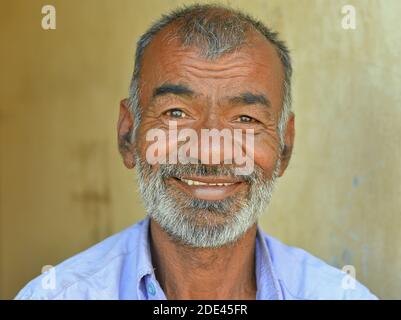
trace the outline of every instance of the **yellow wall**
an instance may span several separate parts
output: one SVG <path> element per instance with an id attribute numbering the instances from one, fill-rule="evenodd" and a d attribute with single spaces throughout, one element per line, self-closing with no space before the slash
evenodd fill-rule
<path id="1" fill-rule="evenodd" d="M 0 144 L 0 298 L 11 298 L 29 280 L 40 273 L 42 265 L 53 265 L 137 221 L 144 216 L 133 172 L 128 172 L 120 161 L 116 146 L 115 131 L 119 99 L 126 96 L 133 65 L 134 42 L 147 26 L 162 13 L 183 1 L 86 0 L 50 1 L 2 1 L 0 13 L 1 48 L 0 53 Z M 401 216 L 401 178 L 400 157 L 401 109 L 400 105 L 401 73 L 400 63 L 401 39 L 399 29 L 401 2 L 397 0 L 340 0 L 336 1 L 310 0 L 245 0 L 224 2 L 246 10 L 279 31 L 292 49 L 294 64 L 294 104 L 297 133 L 294 155 L 287 173 L 280 181 L 270 210 L 260 221 L 266 231 L 292 245 L 300 246 L 330 263 L 341 267 L 346 264 L 355 264 L 358 278 L 382 298 L 401 298 Z M 341 6 L 348 3 L 355 5 L 357 12 L 357 30 L 347 32 L 341 28 Z M 41 30 L 41 7 L 45 4 L 55 4 L 57 11 L 57 29 L 52 31 Z"/>

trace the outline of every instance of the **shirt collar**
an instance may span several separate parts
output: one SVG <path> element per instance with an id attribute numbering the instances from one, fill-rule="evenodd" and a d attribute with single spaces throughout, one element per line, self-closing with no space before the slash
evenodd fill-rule
<path id="1" fill-rule="evenodd" d="M 152 261 L 150 246 L 150 219 L 148 215 L 142 222 L 143 222 L 140 233 L 137 253 L 137 275 L 136 280 L 138 296 L 139 299 L 145 299 L 152 300 L 156 299 L 161 300 L 166 300 L 166 297 L 161 287 L 156 278 Z"/>
<path id="2" fill-rule="evenodd" d="M 283 300 L 283 294 L 276 273 L 275 273 L 269 249 L 264 237 L 264 233 L 258 225 L 256 238 L 255 259 L 256 274 L 257 288 L 257 293 L 256 300 Z"/>
<path id="3" fill-rule="evenodd" d="M 152 263 L 150 248 L 149 227 L 150 218 L 148 217 L 131 227 L 131 238 L 130 236 L 127 244 L 128 248 L 128 254 L 122 266 L 120 286 L 120 299 L 137 299 L 142 300 L 147 298 L 145 278 L 148 276 L 153 276 L 156 280 Z"/>
<path id="4" fill-rule="evenodd" d="M 137 292 L 136 299 L 166 299 L 165 295 L 158 282 L 155 275 L 151 257 L 150 246 L 150 234 L 149 230 L 150 224 L 149 216 L 140 222 L 141 226 L 139 232 L 139 237 L 137 238 L 136 249 L 129 260 L 132 261 L 124 268 L 128 269 L 123 272 L 126 276 L 122 280 L 132 288 L 132 283 L 135 283 Z M 257 291 L 256 300 L 283 300 L 283 295 L 278 280 L 274 271 L 269 249 L 263 236 L 263 232 L 259 226 L 257 230 L 255 252 L 255 267 L 257 286 Z M 131 271 L 136 269 L 136 275 Z M 133 296 L 127 292 L 126 296 Z"/>

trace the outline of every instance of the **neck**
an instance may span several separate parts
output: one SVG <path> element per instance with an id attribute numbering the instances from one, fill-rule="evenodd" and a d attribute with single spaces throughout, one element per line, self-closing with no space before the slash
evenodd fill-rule
<path id="1" fill-rule="evenodd" d="M 168 299 L 209 299 L 213 300 L 222 299 L 256 299 L 255 251 L 255 243 L 257 227 L 255 223 L 235 244 L 217 248 L 195 248 L 187 246 L 172 239 L 161 227 L 158 223 L 151 219 L 150 226 L 150 232 L 152 260 L 157 278 L 165 294 Z"/>

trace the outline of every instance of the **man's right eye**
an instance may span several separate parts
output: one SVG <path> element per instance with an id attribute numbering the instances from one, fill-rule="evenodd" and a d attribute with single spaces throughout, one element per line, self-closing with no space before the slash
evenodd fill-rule
<path id="1" fill-rule="evenodd" d="M 175 108 L 177 109 L 172 109 L 167 111 L 165 114 L 170 117 L 175 118 L 185 118 L 186 116 L 185 112 L 180 109 Z"/>

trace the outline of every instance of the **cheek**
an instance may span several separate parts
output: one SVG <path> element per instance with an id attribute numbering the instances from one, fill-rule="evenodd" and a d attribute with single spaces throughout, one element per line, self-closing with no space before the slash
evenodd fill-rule
<path id="1" fill-rule="evenodd" d="M 153 165 L 161 163 L 175 163 L 176 153 L 178 148 L 177 143 L 177 139 L 176 134 L 173 133 L 171 137 L 168 130 L 160 129 L 152 129 L 148 130 L 144 129 L 139 131 L 139 138 L 138 146 L 141 158 L 149 164 Z"/>
<path id="2" fill-rule="evenodd" d="M 254 157 L 255 165 L 259 167 L 263 170 L 266 177 L 271 178 L 273 172 L 277 161 L 279 156 L 278 153 L 279 152 L 278 143 L 270 141 L 270 143 L 264 139 L 259 140 L 255 138 L 254 153 Z"/>

